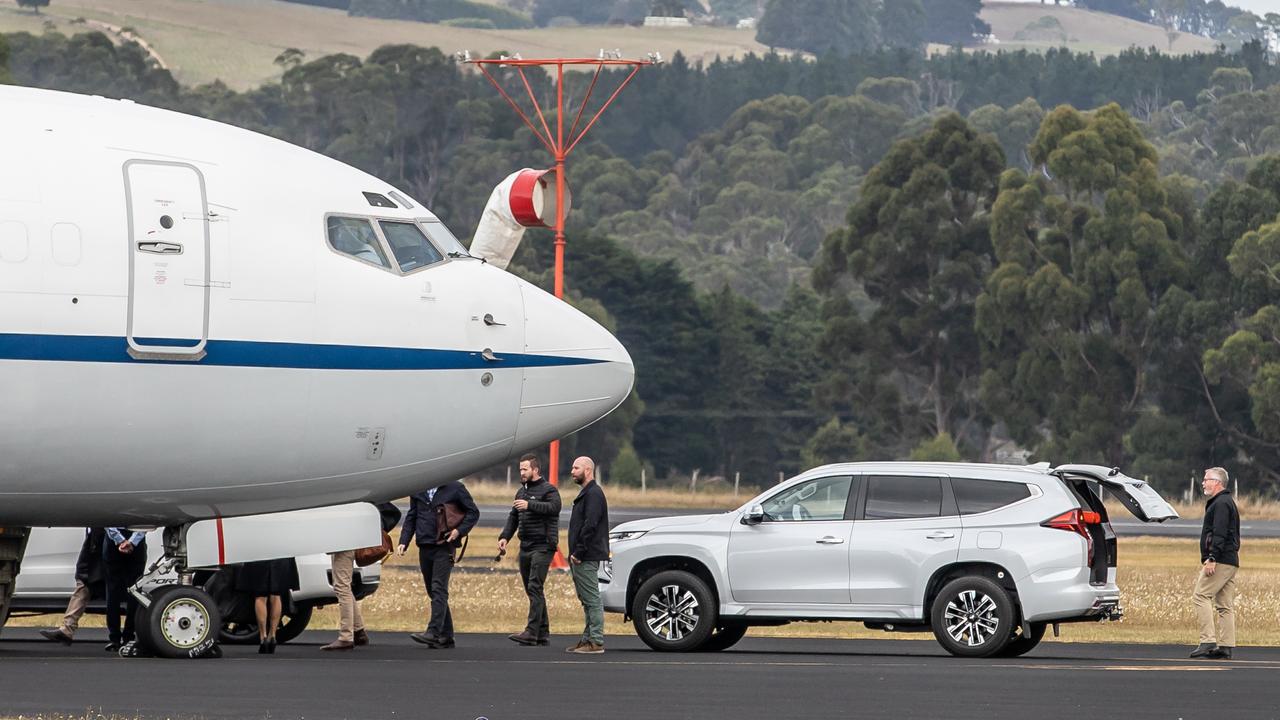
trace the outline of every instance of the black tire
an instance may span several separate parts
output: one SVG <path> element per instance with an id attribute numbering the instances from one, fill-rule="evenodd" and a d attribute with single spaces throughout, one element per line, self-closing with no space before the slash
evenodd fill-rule
<path id="1" fill-rule="evenodd" d="M 671 652 L 687 652 L 696 650 L 706 643 L 716 628 L 718 612 L 713 594 L 705 582 L 691 573 L 680 570 L 667 570 L 650 577 L 639 588 L 633 601 L 631 613 L 635 630 L 642 641 L 653 650 Z M 674 615 L 666 610 L 673 606 L 680 612 Z"/>
<path id="2" fill-rule="evenodd" d="M 1013 637 L 999 654 L 1000 657 L 1017 657 L 1025 654 L 1036 647 L 1044 637 L 1047 629 L 1047 623 L 1031 623 L 1031 635 L 1019 634 Z"/>
<path id="3" fill-rule="evenodd" d="M 190 586 L 178 586 L 156 595 L 146 616 L 146 632 L 151 647 L 158 656 L 168 658 L 195 658 L 207 653 L 216 643 L 221 623 L 221 614 L 212 597 L 201 588 Z"/>
<path id="4" fill-rule="evenodd" d="M 714 633 L 698 650 L 704 652 L 717 652 L 725 650 L 733 646 L 743 638 L 748 630 L 748 625 L 735 623 L 720 627 Z"/>
<path id="5" fill-rule="evenodd" d="M 295 639 L 307 629 L 313 613 L 313 606 L 309 604 L 298 604 L 293 612 L 285 613 L 276 634 L 277 643 L 283 644 Z M 223 622 L 219 632 L 219 642 L 223 644 L 256 644 L 260 641 L 256 620 L 248 622 Z"/>
<path id="6" fill-rule="evenodd" d="M 979 576 L 968 576 L 951 581 L 945 585 L 934 600 L 931 609 L 931 625 L 936 638 L 943 648 L 955 656 L 966 657 L 992 657 L 1001 652 L 1011 640 L 1015 613 L 1013 600 L 1005 589 L 990 579 Z"/>

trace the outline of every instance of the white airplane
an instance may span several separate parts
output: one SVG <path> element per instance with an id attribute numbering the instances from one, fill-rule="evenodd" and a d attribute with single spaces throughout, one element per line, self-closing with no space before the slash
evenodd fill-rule
<path id="1" fill-rule="evenodd" d="M 431 212 L 387 183 L 339 162 L 270 137 L 219 123 L 123 101 L 0 85 L 0 526 L 161 526 L 189 529 L 216 518 L 218 544 L 226 545 L 222 519 L 399 497 L 464 475 L 565 435 L 610 413 L 630 392 L 635 371 L 628 353 L 608 331 L 561 300 L 470 254 Z M 181 575 L 188 568 L 183 531 L 165 551 Z M 338 549 L 319 541 L 302 548 L 296 539 L 276 556 Z"/>

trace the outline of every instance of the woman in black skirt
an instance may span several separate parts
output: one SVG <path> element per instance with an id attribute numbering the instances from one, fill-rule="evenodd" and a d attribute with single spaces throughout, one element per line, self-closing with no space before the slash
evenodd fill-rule
<path id="1" fill-rule="evenodd" d="M 278 559 L 245 563 L 236 577 L 236 590 L 255 596 L 255 611 L 260 639 L 259 654 L 273 654 L 276 646 L 276 632 L 281 620 L 283 608 L 282 596 L 300 587 L 295 560 L 291 558 Z"/>

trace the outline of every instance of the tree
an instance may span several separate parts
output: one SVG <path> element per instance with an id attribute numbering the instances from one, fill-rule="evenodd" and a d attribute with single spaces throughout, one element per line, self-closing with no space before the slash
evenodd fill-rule
<path id="1" fill-rule="evenodd" d="M 991 34 L 991 26 L 979 18 L 982 7 L 982 0 L 923 0 L 923 8 L 925 15 L 925 37 L 926 41 L 954 45 L 969 45 L 977 38 Z"/>
<path id="2" fill-rule="evenodd" d="M 893 383 L 900 398 L 900 423 L 892 434 L 899 443 L 949 433 L 956 438 L 985 440 L 978 403 L 979 347 L 973 328 L 973 303 L 992 264 L 988 218 L 1004 163 L 1002 150 L 992 137 L 977 133 L 957 114 L 941 116 L 923 136 L 898 142 L 864 180 L 859 201 L 849 210 L 848 226 L 830 234 L 823 246 L 814 281 L 834 304 L 827 318 L 828 348 L 836 354 L 853 350 L 837 339 L 854 332 L 871 339 L 863 345 L 879 357 L 871 371 L 883 372 L 883 381 Z M 865 322 L 841 303 L 845 278 L 858 283 L 875 306 Z M 857 387 L 860 378 L 846 377 L 846 388 Z M 843 399 L 852 404 L 852 392 Z"/>
<path id="3" fill-rule="evenodd" d="M 21 7 L 32 9 L 36 14 L 40 14 L 40 8 L 46 7 L 50 4 L 50 0 L 17 0 L 17 4 Z"/>
<path id="4" fill-rule="evenodd" d="M 827 53 L 843 56 L 873 50 L 880 45 L 880 28 L 877 19 L 877 4 L 867 0 L 769 0 L 757 28 L 757 41 L 770 46 L 802 50 L 818 54 Z"/>
<path id="5" fill-rule="evenodd" d="M 1125 457 L 1124 437 L 1148 403 L 1152 360 L 1164 352 L 1157 319 L 1188 282 L 1190 268 L 1182 244 L 1186 230 L 1155 170 L 1156 154 L 1135 122 L 1115 104 L 1088 114 L 1063 105 L 1047 115 L 1029 150 L 1037 175 L 1011 169 L 1001 178 L 999 195 L 991 215 L 991 238 L 999 265 L 986 279 L 986 289 L 977 301 L 976 324 L 984 345 L 983 401 L 1006 424 L 1016 440 L 1048 457 L 1119 464 Z"/>
<path id="6" fill-rule="evenodd" d="M 882 42 L 884 46 L 894 48 L 923 49 L 927 32 L 927 19 L 925 10 L 920 0 L 884 0 L 878 18 L 882 33 Z"/>

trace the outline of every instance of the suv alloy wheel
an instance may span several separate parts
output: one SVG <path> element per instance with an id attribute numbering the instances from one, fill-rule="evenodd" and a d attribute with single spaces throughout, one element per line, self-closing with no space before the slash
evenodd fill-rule
<path id="1" fill-rule="evenodd" d="M 1015 615 L 1012 599 L 1004 588 L 986 577 L 969 576 L 954 580 L 946 584 L 933 602 L 931 612 L 932 629 L 938 642 L 951 654 L 964 657 L 988 657 L 998 654 L 1009 644 L 1015 630 L 1013 623 Z"/>
<path id="2" fill-rule="evenodd" d="M 663 651 L 685 652 L 699 649 L 711 636 L 716 627 L 718 611 L 712 593 L 704 581 L 691 573 L 681 570 L 668 570 L 656 574 L 642 583 L 633 600 L 631 614 L 635 630 L 642 641 L 654 650 Z"/>

